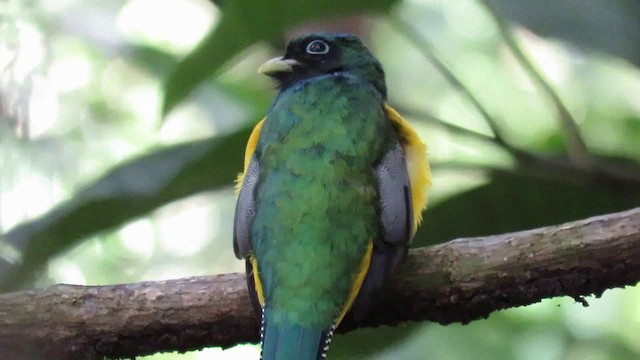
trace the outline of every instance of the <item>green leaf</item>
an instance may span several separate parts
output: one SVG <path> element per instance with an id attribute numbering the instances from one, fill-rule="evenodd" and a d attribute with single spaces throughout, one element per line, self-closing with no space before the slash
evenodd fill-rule
<path id="1" fill-rule="evenodd" d="M 149 73 L 159 78 L 164 77 L 174 69 L 178 62 L 175 56 L 167 52 L 153 47 L 129 44 L 123 47 L 123 56 L 127 58 L 128 61 L 144 69 Z"/>
<path id="2" fill-rule="evenodd" d="M 70 200 L 60 205 L 41 217 L 13 228 L 1 238 L 0 251 L 7 246 L 21 254 L 21 263 L 11 264 L 0 257 L 0 290 L 13 289 L 32 279 L 37 272 L 50 258 L 77 244 L 84 238 L 131 220 L 167 203 L 202 191 L 218 189 L 232 184 L 242 165 L 245 144 L 249 134 L 249 128 L 233 134 L 169 147 L 133 160 L 115 169 L 82 190 Z"/>
<path id="3" fill-rule="evenodd" d="M 396 0 L 365 0 L 334 2 L 312 1 L 301 0 L 289 1 L 280 0 L 267 2 L 251 0 L 236 0 L 223 3 L 222 11 L 223 15 L 217 27 L 212 30 L 195 49 L 180 62 L 173 73 L 167 80 L 165 86 L 165 96 L 162 110 L 165 115 L 188 96 L 197 86 L 210 76 L 220 70 L 221 66 L 244 49 L 259 41 L 269 41 L 281 38 L 288 28 L 306 21 L 357 14 L 363 12 L 386 13 Z"/>

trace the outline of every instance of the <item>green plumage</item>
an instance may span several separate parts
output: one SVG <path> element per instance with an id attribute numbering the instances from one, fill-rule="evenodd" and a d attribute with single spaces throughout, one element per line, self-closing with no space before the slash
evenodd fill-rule
<path id="1" fill-rule="evenodd" d="M 276 59 L 278 70 L 268 72 L 281 84 L 281 91 L 267 115 L 253 157 L 259 169 L 252 199 L 245 201 L 254 211 L 250 228 L 250 242 L 257 262 L 265 299 L 264 320 L 263 358 L 267 360 L 311 360 L 325 356 L 324 344 L 345 304 L 370 242 L 381 236 L 380 211 L 380 197 L 373 167 L 397 142 L 395 131 L 383 109 L 386 93 L 383 73 L 379 63 L 354 36 L 345 35 L 313 34 L 291 41 L 284 59 L 297 59 L 296 66 L 282 72 L 283 59 Z M 330 51 L 319 56 L 308 51 L 315 38 L 331 46 Z M 324 50 L 317 43 L 316 51 Z"/>
<path id="2" fill-rule="evenodd" d="M 380 95 L 369 84 L 348 75 L 328 75 L 307 81 L 291 88 L 281 94 L 268 115 L 256 151 L 261 167 L 256 199 L 256 209 L 252 237 L 264 288 L 266 302 L 272 311 L 272 323 L 292 322 L 326 329 L 330 327 L 344 304 L 356 272 L 363 258 L 367 243 L 378 234 L 378 196 L 371 165 L 383 155 L 386 135 L 392 130 L 382 111 Z"/>

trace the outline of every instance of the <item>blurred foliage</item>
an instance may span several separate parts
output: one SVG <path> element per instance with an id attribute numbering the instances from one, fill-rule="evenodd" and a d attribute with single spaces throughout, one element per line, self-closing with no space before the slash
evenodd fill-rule
<path id="1" fill-rule="evenodd" d="M 214 190 L 228 185 L 233 182 L 237 175 L 235 167 L 243 161 L 243 154 L 239 152 L 229 154 L 226 149 L 243 147 L 250 133 L 248 130 L 206 140 L 167 147 L 119 166 L 92 184 L 78 192 L 73 199 L 48 212 L 46 216 L 16 227 L 7 235 L 15 250 L 21 252 L 24 266 L 0 268 L 0 281 L 16 285 L 26 282 L 33 270 L 37 270 L 51 257 L 75 244 L 85 236 L 114 226 L 142 215 L 166 203 L 206 190 Z"/>
<path id="2" fill-rule="evenodd" d="M 285 31 L 295 25 L 299 25 L 306 21 L 324 19 L 329 17 L 353 15 L 364 12 L 386 12 L 396 0 L 353 1 L 333 2 L 294 0 L 282 0 L 263 2 L 252 0 L 237 0 L 222 2 L 221 9 L 223 14 L 218 24 L 198 46 L 183 59 L 169 78 L 166 85 L 165 101 L 163 105 L 163 113 L 167 113 L 196 87 L 210 75 L 216 72 L 220 66 L 229 60 L 239 52 L 258 41 L 275 41 L 283 39 Z"/>
<path id="3" fill-rule="evenodd" d="M 273 97 L 273 84 L 254 73 L 261 62 L 276 54 L 296 25 L 306 29 L 310 22 L 356 15 L 355 27 L 386 68 L 391 103 L 405 113 L 428 143 L 435 175 L 431 203 L 413 245 L 422 246 L 465 236 L 478 236 L 549 225 L 638 206 L 640 197 L 640 7 L 635 0 L 549 1 L 540 2 L 484 0 L 517 26 L 512 29 L 519 43 L 571 112 L 588 147 L 591 168 L 573 163 L 567 156 L 566 134 L 560 125 L 548 92 L 540 89 L 517 61 L 482 1 L 390 0 L 335 2 L 282 1 L 128 0 L 99 1 L 7 0 L 0 4 L 0 207 L 0 287 L 4 290 L 56 282 L 104 284 L 243 270 L 232 254 L 230 240 L 234 196 L 230 187 L 241 168 L 244 143 L 251 125 L 262 117 Z M 637 359 L 640 355 L 640 294 L 637 288 L 607 292 L 602 299 L 588 299 L 592 306 L 585 309 L 567 299 L 551 299 L 527 308 L 504 311 L 468 325 L 409 324 L 399 328 L 368 329 L 337 337 L 331 356 L 337 359 Z M 209 349 L 184 355 L 155 355 L 156 359 L 191 358 L 246 358 L 258 355 L 254 346 L 240 346 L 231 350 Z M 477 100 L 488 116 L 482 117 L 428 56 L 438 58 Z M 387 16 L 406 24 L 420 37 L 416 43 L 407 32 L 387 21 Z M 496 139 L 487 120 L 494 122 L 502 137 Z"/>
<path id="4" fill-rule="evenodd" d="M 562 38 L 578 46 L 608 53 L 625 59 L 636 66 L 640 66 L 640 55 L 637 42 L 640 37 L 640 5 L 637 1 L 619 0 L 591 0 L 587 4 L 579 0 L 570 0 L 560 1 L 546 0 L 533 2 L 501 0 L 487 0 L 501 9 L 505 15 L 516 21 L 521 23 L 541 35 Z"/>

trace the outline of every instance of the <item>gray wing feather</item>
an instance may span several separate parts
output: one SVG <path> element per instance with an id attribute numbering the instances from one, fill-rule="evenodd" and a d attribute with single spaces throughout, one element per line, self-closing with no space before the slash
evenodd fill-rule
<path id="1" fill-rule="evenodd" d="M 381 215 L 381 221 L 383 228 L 383 240 L 391 245 L 400 246 L 407 246 L 410 242 L 413 235 L 413 214 L 411 202 L 411 194 L 409 178 L 404 151 L 399 142 L 396 142 L 395 146 L 387 152 L 374 171 L 378 181 L 378 186 L 380 199 Z"/>
<path id="2" fill-rule="evenodd" d="M 366 276 L 352 307 L 351 316 L 357 322 L 361 321 L 376 303 L 383 288 L 386 278 L 395 266 L 403 259 L 407 252 L 409 244 L 413 236 L 413 219 L 411 191 L 404 150 L 398 141 L 395 145 L 373 169 L 377 180 L 380 199 L 382 234 L 382 239 L 378 239 L 375 243 L 369 268 Z"/>
<path id="3" fill-rule="evenodd" d="M 255 200 L 254 196 L 259 174 L 259 163 L 255 156 L 253 156 L 246 171 L 236 206 L 233 233 L 233 237 L 234 251 L 237 258 L 246 258 L 253 250 L 250 236 L 251 234 L 251 226 L 255 212 Z"/>

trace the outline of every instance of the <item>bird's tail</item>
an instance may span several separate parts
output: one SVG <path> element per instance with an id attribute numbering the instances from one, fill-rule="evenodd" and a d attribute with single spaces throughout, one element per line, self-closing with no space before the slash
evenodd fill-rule
<path id="1" fill-rule="evenodd" d="M 275 324 L 270 320 L 270 313 L 268 308 L 263 312 L 262 329 L 262 360 L 322 360 L 326 357 L 326 353 L 332 332 L 318 327 L 306 326 L 298 324 L 286 322 Z"/>

